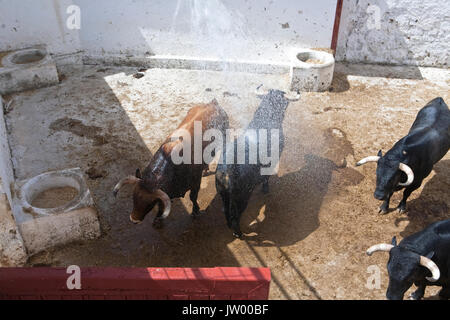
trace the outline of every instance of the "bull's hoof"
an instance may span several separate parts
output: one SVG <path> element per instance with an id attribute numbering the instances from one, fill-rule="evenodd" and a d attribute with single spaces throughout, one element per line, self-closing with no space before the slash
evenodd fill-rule
<path id="1" fill-rule="evenodd" d="M 417 290 L 410 294 L 409 298 L 407 299 L 412 300 L 421 300 L 423 297 L 423 292 L 417 292 L 420 290 Z"/>
<path id="2" fill-rule="evenodd" d="M 389 208 L 387 206 L 381 205 L 379 209 L 379 214 L 384 215 L 388 213 L 389 212 Z"/>
<path id="3" fill-rule="evenodd" d="M 233 232 L 233 236 L 238 239 L 242 239 L 243 235 L 241 231 L 237 231 L 239 232 Z"/>
<path id="4" fill-rule="evenodd" d="M 406 210 L 406 204 L 400 203 L 398 207 L 397 208 L 398 212 L 400 213 L 404 213 Z"/>
<path id="5" fill-rule="evenodd" d="M 152 226 L 157 229 L 158 229 L 162 228 L 163 224 L 163 219 L 159 218 L 155 218 L 153 221 Z"/>

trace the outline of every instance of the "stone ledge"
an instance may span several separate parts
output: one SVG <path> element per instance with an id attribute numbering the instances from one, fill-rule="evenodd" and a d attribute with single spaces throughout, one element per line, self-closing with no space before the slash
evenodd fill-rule
<path id="1" fill-rule="evenodd" d="M 28 253 L 31 255 L 52 247 L 69 243 L 73 241 L 86 240 L 90 240 L 99 237 L 101 233 L 97 212 L 95 208 L 94 203 L 82 172 L 80 168 L 72 168 L 63 170 L 46 172 L 26 180 L 16 181 L 13 203 L 13 214 L 16 221 Z M 35 195 L 42 191 L 53 188 L 65 187 L 63 186 L 69 186 L 77 189 L 78 195 L 66 204 L 53 208 L 40 208 L 32 206 L 31 202 Z"/>
<path id="2" fill-rule="evenodd" d="M 0 94 L 7 94 L 21 91 L 49 86 L 59 83 L 58 75 L 56 65 L 55 63 L 47 52 L 45 46 L 37 46 L 29 48 L 8 52 L 0 61 Z"/>
<path id="3" fill-rule="evenodd" d="M 23 266 L 27 260 L 27 253 L 21 236 L 17 228 L 9 206 L 9 203 L 5 194 L 0 192 L 0 267 L 12 267 Z"/>

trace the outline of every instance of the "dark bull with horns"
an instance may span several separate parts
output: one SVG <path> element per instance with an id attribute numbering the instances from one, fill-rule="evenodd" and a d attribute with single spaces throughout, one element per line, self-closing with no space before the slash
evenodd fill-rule
<path id="1" fill-rule="evenodd" d="M 402 199 L 398 207 L 399 211 L 401 212 L 406 210 L 406 201 L 412 192 L 420 187 L 423 181 L 431 172 L 434 164 L 446 155 L 450 147 L 450 110 L 442 98 L 435 98 L 420 110 L 408 134 L 400 140 L 383 156 L 380 149 L 377 156 L 370 156 L 359 161 L 357 164 L 359 166 L 369 162 L 377 162 L 376 179 L 376 189 L 374 195 L 376 199 L 384 201 L 380 208 L 380 212 L 387 213 L 389 209 L 389 202 L 391 197 L 394 192 L 405 188 Z"/>
<path id="2" fill-rule="evenodd" d="M 450 299 L 450 220 L 443 220 L 432 224 L 420 231 L 405 238 L 397 245 L 397 239 L 394 237 L 391 244 L 382 243 L 373 246 L 368 249 L 366 253 L 370 256 L 375 252 L 389 252 L 389 260 L 387 266 L 389 277 L 389 282 L 386 297 L 391 300 L 401 300 L 408 289 L 415 283 L 417 290 L 411 294 L 410 298 L 416 300 L 421 299 L 424 295 L 426 286 L 441 286 L 442 289 L 439 294 L 440 298 L 445 299 Z"/>
<path id="3" fill-rule="evenodd" d="M 133 198 L 133 209 L 130 215 L 130 220 L 134 223 L 141 223 L 147 214 L 158 204 L 158 212 L 154 220 L 153 225 L 158 227 L 169 214 L 171 209 L 171 199 L 175 198 L 184 197 L 185 193 L 190 190 L 190 198 L 193 204 L 193 216 L 199 215 L 200 211 L 197 199 L 200 188 L 203 171 L 207 169 L 209 164 L 204 162 L 203 157 L 199 164 L 195 162 L 175 164 L 172 157 L 172 152 L 175 148 L 183 150 L 183 138 L 171 139 L 180 130 L 187 133 L 192 137 L 190 143 L 191 159 L 195 158 L 194 153 L 195 149 L 194 122 L 201 123 L 202 135 L 208 129 L 218 129 L 225 137 L 226 130 L 229 126 L 228 116 L 215 99 L 211 103 L 192 107 L 185 118 L 174 133 L 161 145 L 142 174 L 138 168 L 135 176 L 126 177 L 118 182 L 113 191 L 114 197 L 125 183 L 134 185 Z M 204 150 L 211 142 L 202 140 L 201 146 L 202 156 Z"/>

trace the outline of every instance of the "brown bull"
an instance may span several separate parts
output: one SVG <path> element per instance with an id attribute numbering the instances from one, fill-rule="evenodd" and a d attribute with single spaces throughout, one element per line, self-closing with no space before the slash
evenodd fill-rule
<path id="1" fill-rule="evenodd" d="M 209 167 L 202 159 L 200 164 L 194 164 L 194 122 L 201 121 L 202 136 L 207 129 L 218 129 L 224 137 L 229 124 L 227 115 L 214 98 L 212 102 L 195 106 L 190 109 L 187 115 L 175 132 L 182 130 L 190 134 L 191 157 L 192 161 L 188 163 L 175 164 L 171 155 L 174 148 L 180 148 L 183 143 L 183 138 L 172 139 L 173 134 L 168 137 L 155 154 L 149 164 L 142 173 L 137 168 L 135 176 L 129 176 L 121 180 L 115 187 L 113 192 L 115 197 L 123 184 L 134 184 L 133 201 L 133 210 L 130 215 L 130 220 L 135 223 L 141 223 L 147 214 L 158 203 L 158 212 L 152 225 L 157 226 L 169 215 L 171 207 L 171 199 L 175 198 L 184 197 L 185 193 L 190 190 L 190 198 L 193 204 L 193 217 L 200 213 L 197 199 L 203 171 Z M 202 141 L 201 147 L 203 151 L 210 142 Z"/>

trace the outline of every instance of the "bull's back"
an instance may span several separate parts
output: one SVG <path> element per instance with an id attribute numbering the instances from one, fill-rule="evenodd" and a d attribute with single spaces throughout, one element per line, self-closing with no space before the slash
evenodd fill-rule
<path id="1" fill-rule="evenodd" d="M 424 255 L 434 252 L 433 261 L 438 265 L 441 272 L 441 280 L 447 283 L 450 279 L 447 272 L 450 268 L 450 219 L 441 221 L 435 222 L 424 229 L 414 234 L 407 237 L 401 241 L 400 245 L 407 248 L 411 249 L 419 254 Z"/>
<path id="2" fill-rule="evenodd" d="M 201 122 L 203 132 L 209 129 L 215 128 L 223 131 L 229 126 L 228 117 L 224 110 L 221 108 L 215 100 L 210 103 L 197 105 L 191 108 L 185 118 L 178 127 L 177 129 L 183 129 L 189 131 L 193 136 L 194 132 L 194 124 L 196 121 Z"/>
<path id="3" fill-rule="evenodd" d="M 442 98 L 436 98 L 428 103 L 425 107 L 420 110 L 412 127 L 405 139 L 406 148 L 410 150 L 415 150 L 415 152 L 431 160 L 432 165 L 433 164 L 440 160 L 448 151 L 450 147 L 450 111 Z"/>
<path id="4" fill-rule="evenodd" d="M 427 255 L 429 252 L 438 250 L 443 252 L 446 256 L 450 257 L 450 219 L 446 220 L 435 222 L 431 224 L 422 230 L 405 238 L 401 241 L 399 245 L 407 248 L 412 249 L 416 252 L 423 255 Z"/>
<path id="5" fill-rule="evenodd" d="M 227 128 L 229 127 L 229 121 L 226 112 L 220 107 L 215 99 L 213 101 L 207 104 L 200 104 L 193 107 L 189 110 L 185 118 L 166 140 L 161 147 L 165 154 L 170 154 L 177 145 L 182 143 L 182 139 L 173 139 L 174 137 L 183 136 L 186 132 L 189 133 L 191 146 L 193 146 L 196 138 L 202 140 L 202 150 L 210 143 L 207 141 L 203 141 L 203 135 L 206 130 L 211 129 L 217 129 L 221 131 L 224 137 Z M 200 137 L 195 137 L 194 134 L 195 122 L 201 122 L 202 136 Z M 194 152 L 194 148 L 190 148 Z M 181 132 L 182 129 L 185 132 Z"/>
<path id="6" fill-rule="evenodd" d="M 429 102 L 427 105 L 420 110 L 410 130 L 410 134 L 411 133 L 415 132 L 429 128 L 433 128 L 439 131 L 446 132 L 448 135 L 448 131 L 450 124 L 450 111 L 448 107 L 442 98 L 438 97 Z"/>
<path id="7" fill-rule="evenodd" d="M 247 128 L 250 129 L 265 129 L 280 128 L 282 127 L 282 123 L 284 119 L 285 110 L 280 110 L 276 108 L 272 105 L 261 105 L 255 112 L 252 120 L 249 124 Z"/>

